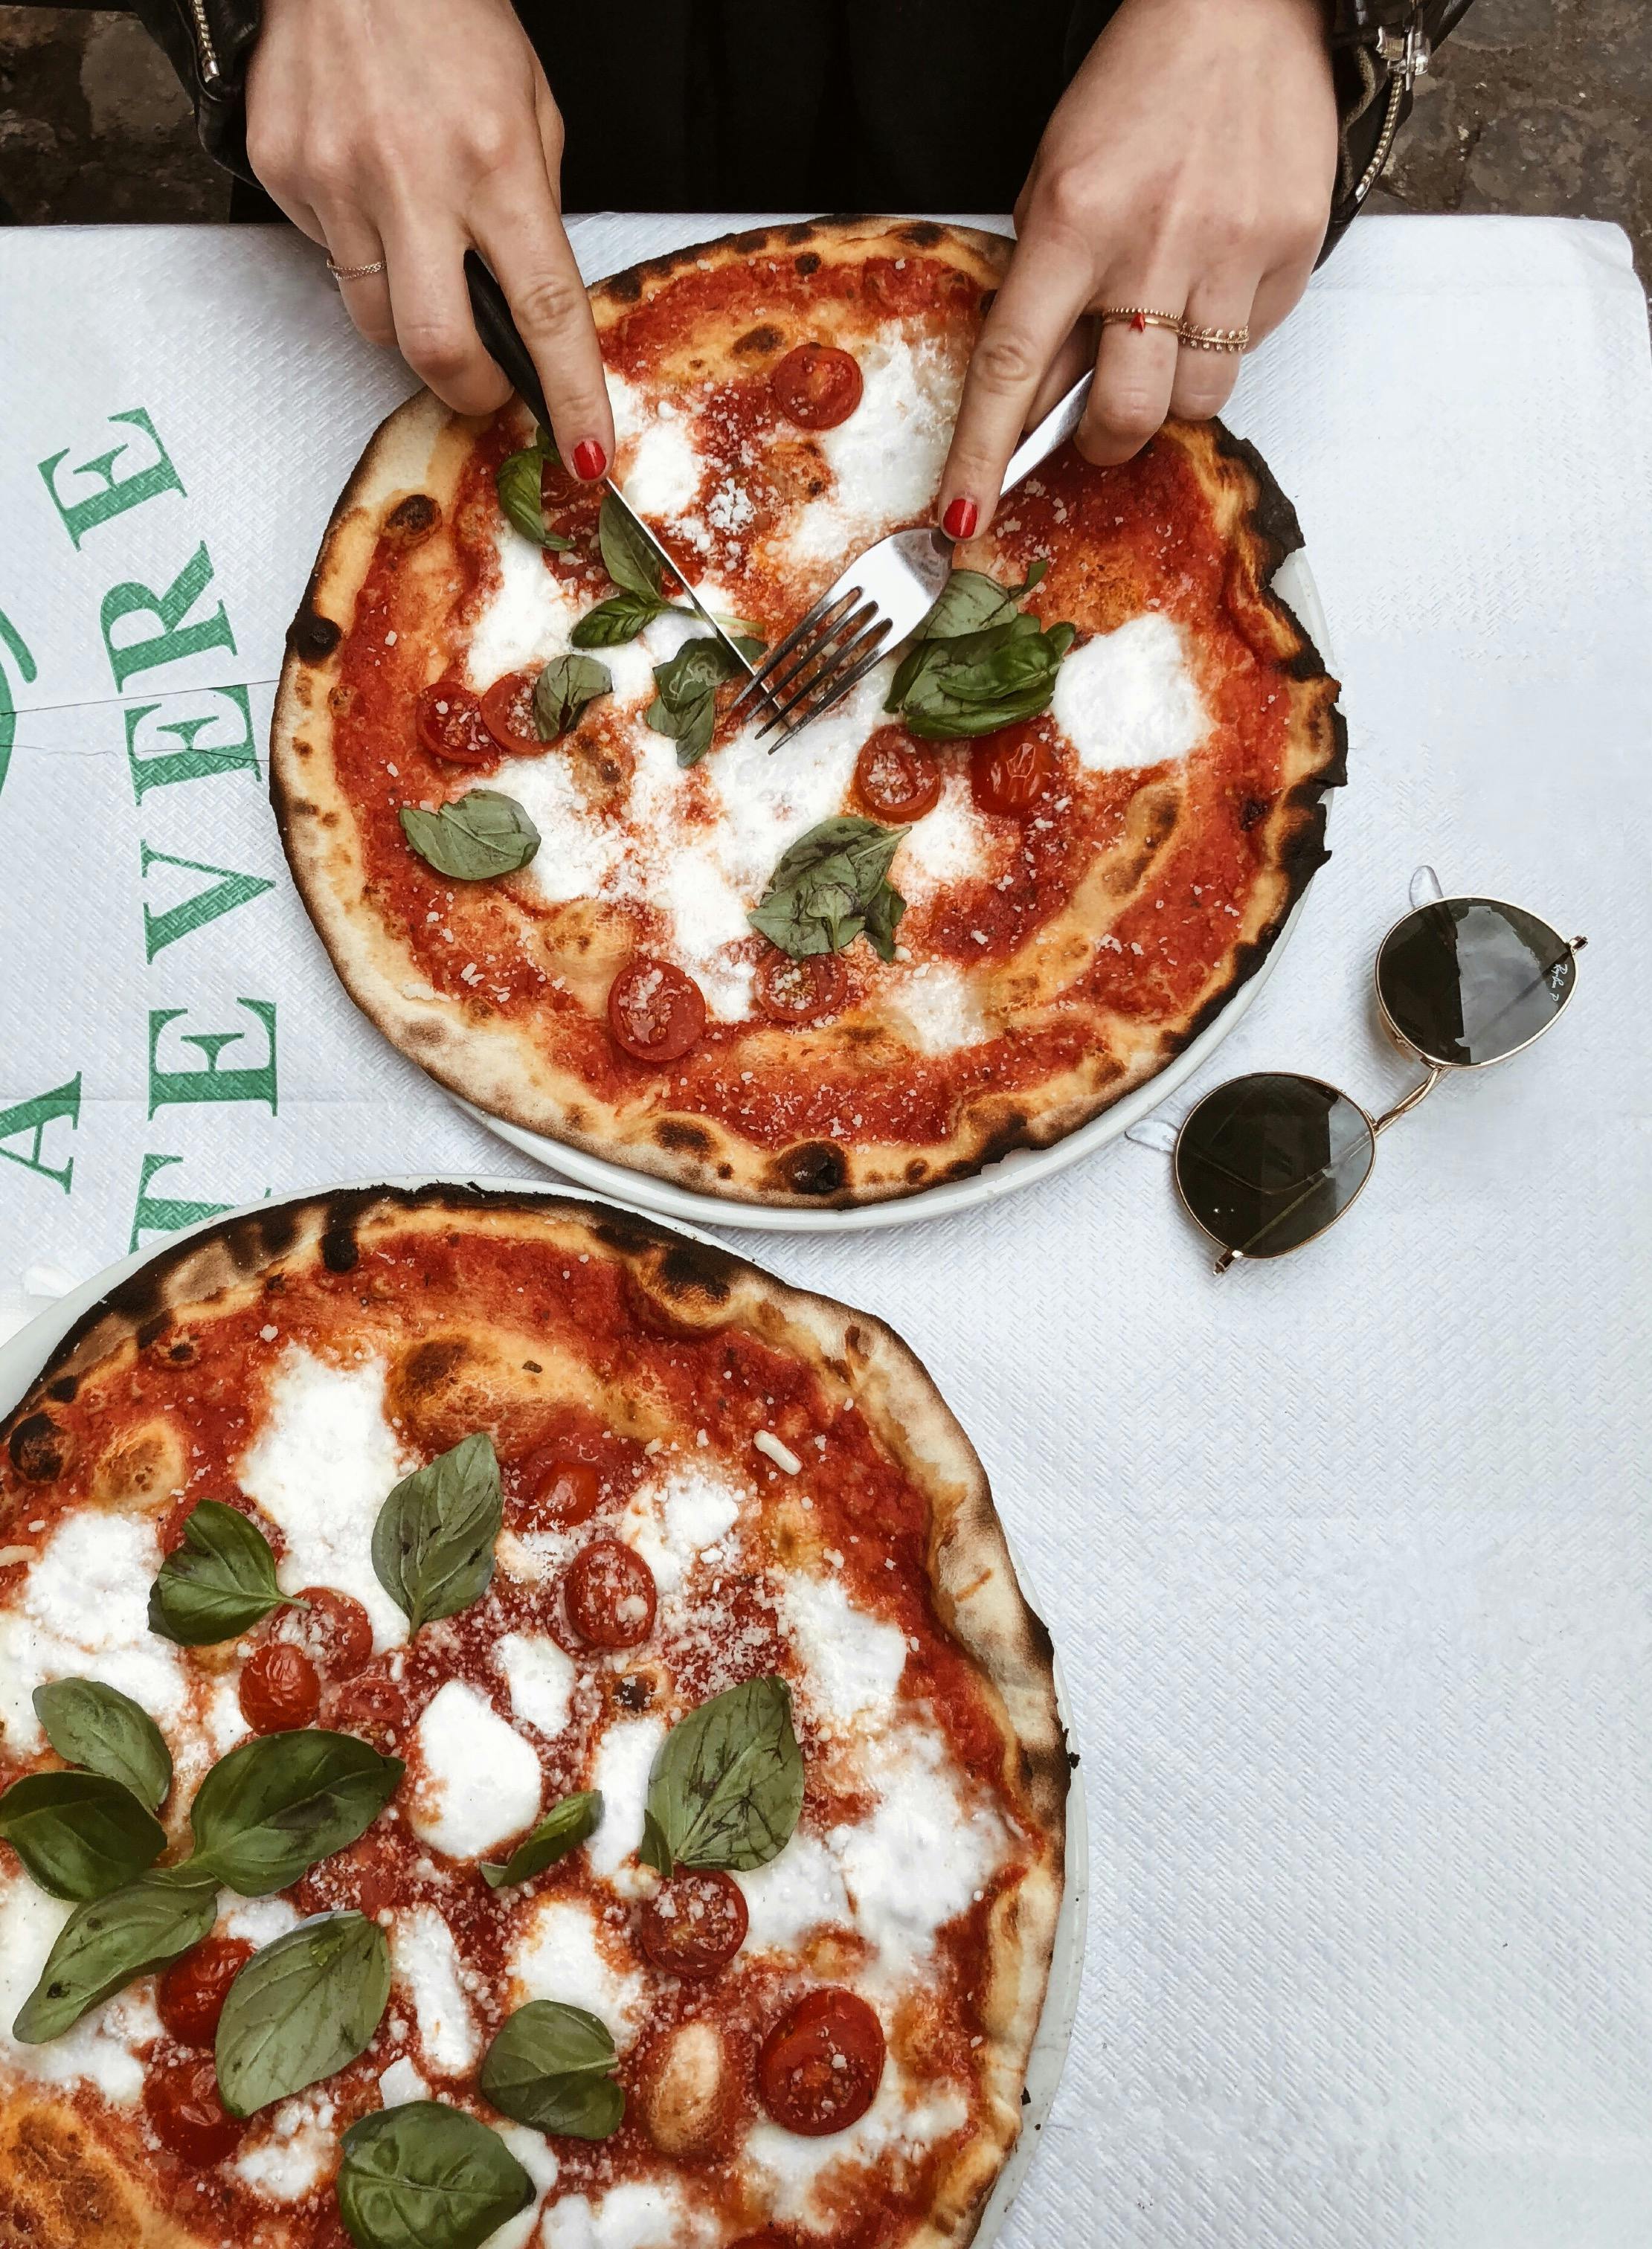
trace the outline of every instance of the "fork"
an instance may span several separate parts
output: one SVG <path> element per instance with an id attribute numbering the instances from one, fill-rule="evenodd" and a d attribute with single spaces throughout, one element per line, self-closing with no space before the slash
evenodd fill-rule
<path id="1" fill-rule="evenodd" d="M 731 711 L 757 696 L 769 715 L 757 739 L 778 732 L 786 739 L 840 702 L 878 661 L 912 633 L 933 608 L 953 567 L 953 542 L 937 530 L 921 526 L 886 535 L 855 559 L 816 601 L 733 698 Z M 1001 490 L 1006 495 L 1075 431 L 1082 416 L 1093 375 L 1087 372 L 1023 439 L 1008 463 Z"/>

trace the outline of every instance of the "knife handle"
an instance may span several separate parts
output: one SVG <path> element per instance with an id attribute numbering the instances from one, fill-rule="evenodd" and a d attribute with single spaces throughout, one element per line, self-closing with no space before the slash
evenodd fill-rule
<path id="1" fill-rule="evenodd" d="M 1093 370 L 1088 371 L 1025 437 L 1012 455 L 1004 473 L 1001 492 L 1006 494 L 1077 430 L 1094 379 Z"/>
<path id="2" fill-rule="evenodd" d="M 505 292 L 474 248 L 465 253 L 464 266 L 470 302 L 478 334 L 485 347 L 532 409 L 540 423 L 549 429 L 550 418 L 535 367 L 513 320 Z"/>

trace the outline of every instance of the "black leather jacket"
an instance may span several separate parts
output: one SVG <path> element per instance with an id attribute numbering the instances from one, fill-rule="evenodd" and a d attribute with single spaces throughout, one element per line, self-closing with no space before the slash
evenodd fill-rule
<path id="1" fill-rule="evenodd" d="M 942 40 L 922 0 L 883 0 L 874 8 L 843 0 L 760 8 L 752 41 L 731 32 L 740 0 L 637 0 L 625 11 L 516 0 L 569 122 L 563 198 L 569 208 L 1008 208 L 1059 87 L 1119 4 L 1119 0 L 1020 0 L 1012 55 L 1005 54 L 1002 8 L 987 5 L 972 18 L 976 37 L 957 35 L 968 0 L 948 0 Z M 1332 38 L 1341 125 L 1339 177 L 1325 247 L 1329 251 L 1377 181 L 1411 104 L 1413 75 L 1466 11 L 1471 0 L 1331 0 Z M 203 143 L 217 160 L 247 181 L 243 86 L 261 20 L 261 0 L 141 0 L 137 10 L 171 59 L 194 103 Z M 837 69 L 860 40 L 875 45 L 899 127 L 855 176 L 810 173 L 804 164 L 812 124 L 798 112 L 803 89 Z M 781 126 L 764 137 L 780 101 L 753 105 L 726 120 L 721 167 L 704 161 L 707 86 L 695 79 L 718 61 L 773 51 L 778 39 L 794 43 L 795 63 L 780 58 L 774 82 L 786 90 Z M 866 105 L 861 92 L 826 96 L 815 118 L 835 144 L 856 135 L 876 141 L 878 117 L 845 114 Z M 983 89 L 995 131 L 974 139 L 955 129 L 975 90 Z M 914 117 L 914 94 L 933 90 L 930 110 L 947 121 L 927 134 Z M 903 69 L 902 39 L 923 68 Z M 644 58 L 659 60 L 650 88 Z M 616 132 L 616 113 L 632 130 Z"/>

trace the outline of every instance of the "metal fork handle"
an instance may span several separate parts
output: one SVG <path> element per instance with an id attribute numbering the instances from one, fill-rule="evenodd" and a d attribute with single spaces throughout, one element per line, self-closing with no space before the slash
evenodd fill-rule
<path id="1" fill-rule="evenodd" d="M 1079 424 L 1093 380 L 1093 368 L 1086 373 L 1019 444 L 1006 466 L 1001 490 L 1006 495 L 1074 433 Z"/>

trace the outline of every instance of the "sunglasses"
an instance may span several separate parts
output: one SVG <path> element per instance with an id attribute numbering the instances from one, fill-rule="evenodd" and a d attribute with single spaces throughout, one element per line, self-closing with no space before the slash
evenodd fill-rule
<path id="1" fill-rule="evenodd" d="M 1379 1135 L 1421 1103 L 1449 1070 L 1485 1069 L 1525 1049 L 1552 1025 L 1573 994 L 1581 936 L 1566 941 L 1547 924 L 1522 909 L 1480 897 L 1438 898 L 1409 911 L 1387 933 L 1374 965 L 1376 998 L 1385 1027 L 1398 1045 L 1426 1067 L 1427 1077 L 1387 1111 L 1375 1118 L 1335 1086 L 1297 1073 L 1267 1072 L 1241 1076 L 1215 1089 L 1189 1112 L 1174 1142 L 1174 1169 L 1178 1193 L 1194 1222 L 1221 1247 L 1217 1273 L 1240 1260 L 1271 1259 L 1302 1247 L 1325 1232 L 1354 1202 L 1372 1173 Z"/>

